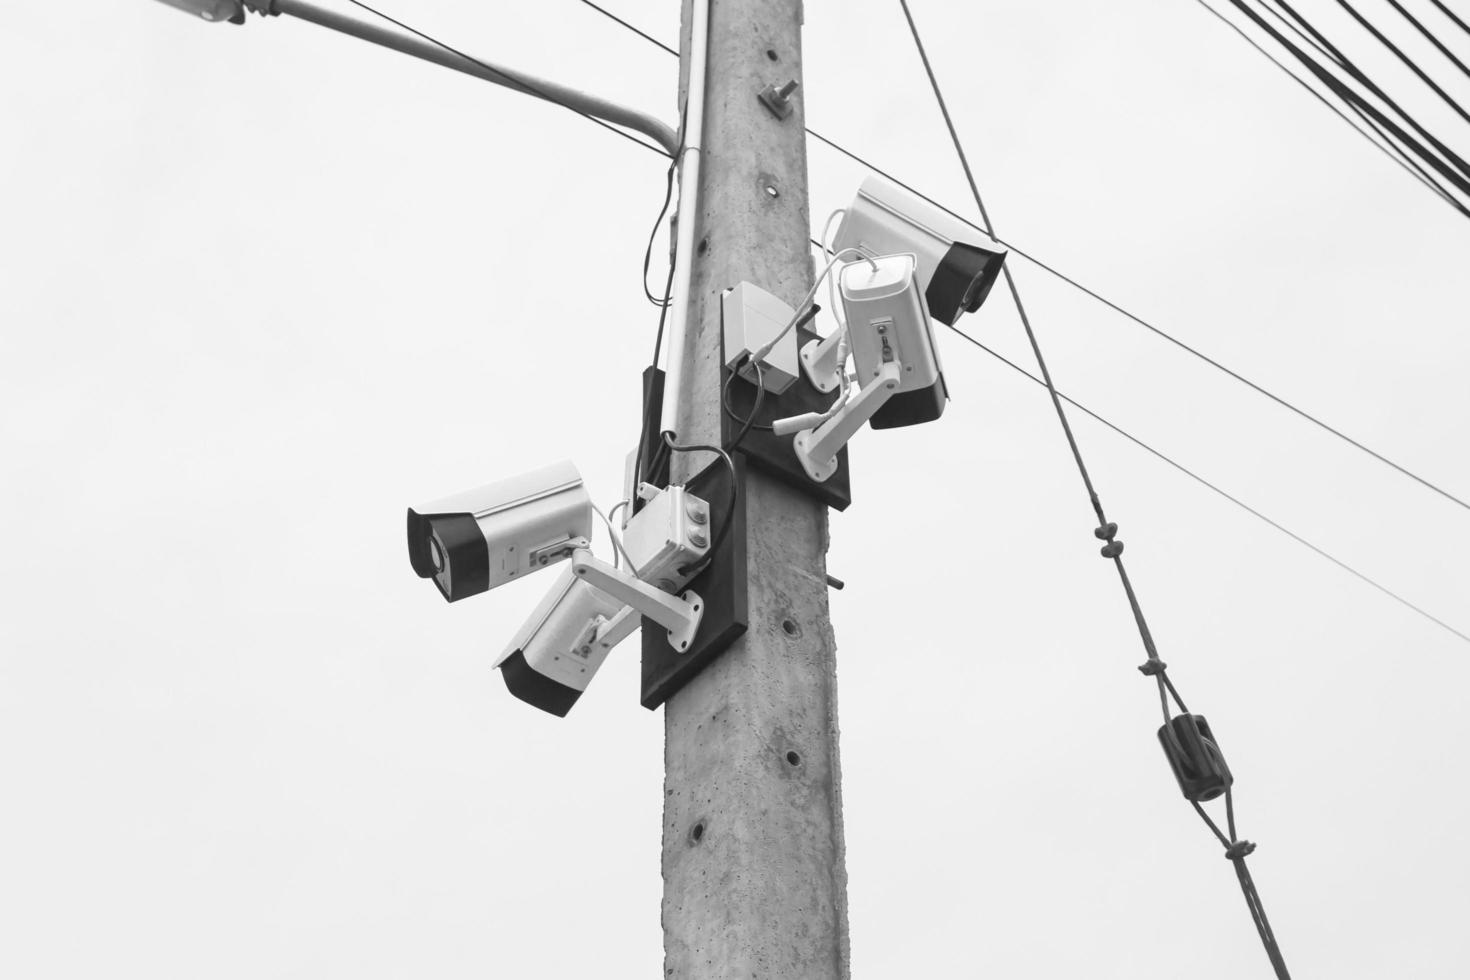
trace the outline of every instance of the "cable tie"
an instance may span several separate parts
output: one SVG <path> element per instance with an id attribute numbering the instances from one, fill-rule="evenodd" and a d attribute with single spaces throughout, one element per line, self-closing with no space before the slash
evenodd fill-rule
<path id="1" fill-rule="evenodd" d="M 1248 840 L 1238 840 L 1230 845 L 1225 852 L 1225 856 L 1232 861 L 1236 861 L 1241 860 L 1245 857 L 1254 852 L 1256 845 Z"/>
<path id="2" fill-rule="evenodd" d="M 1095 529 L 1094 534 L 1099 540 L 1110 541 L 1116 536 L 1118 529 L 1116 522 L 1109 522 Z"/>
<path id="3" fill-rule="evenodd" d="M 1118 557 L 1123 553 L 1124 547 L 1124 543 L 1121 541 L 1113 540 L 1100 549 L 1101 556 L 1108 559 L 1114 559 Z"/>
<path id="4" fill-rule="evenodd" d="M 1161 660 L 1156 658 L 1152 658 L 1142 665 L 1138 666 L 1137 670 L 1146 676 L 1154 676 L 1162 674 L 1167 670 L 1167 664 Z"/>

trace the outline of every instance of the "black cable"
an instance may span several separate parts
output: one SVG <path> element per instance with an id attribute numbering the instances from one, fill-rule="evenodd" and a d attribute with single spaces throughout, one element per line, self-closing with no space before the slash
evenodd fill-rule
<path id="1" fill-rule="evenodd" d="M 677 156 L 671 163 L 666 176 L 666 191 L 664 201 L 650 233 L 646 247 L 643 262 L 642 286 L 648 300 L 654 305 L 660 307 L 667 307 L 670 302 L 670 287 L 666 287 L 663 299 L 655 296 L 648 287 L 647 278 L 651 263 L 652 248 L 659 228 L 661 226 L 671 204 L 673 195 L 674 177 L 678 164 Z"/>
<path id="2" fill-rule="evenodd" d="M 1396 0 L 1387 0 L 1403 17 L 1443 55 L 1465 74 L 1470 77 L 1470 68 L 1446 47 L 1431 31 Z"/>
<path id="3" fill-rule="evenodd" d="M 1404 606 L 1411 611 L 1470 644 L 1470 635 L 1458 630 L 1344 561 L 1339 559 L 1240 499 L 1064 393 L 1058 393 L 1066 403 L 1222 498 Z M 966 332 L 956 327 L 949 327 L 955 334 L 1038 385 L 1044 386 L 1045 382 Z"/>
<path id="4" fill-rule="evenodd" d="M 1195 0 L 1198 4 L 1219 20 L 1361 136 L 1369 143 L 1464 216 L 1470 217 L 1470 209 L 1457 200 L 1396 144 L 1374 123 L 1352 104 L 1347 106 L 1385 142 L 1380 143 L 1351 120 L 1345 113 L 1258 43 L 1239 26 L 1223 15 L 1206 0 Z"/>
<path id="5" fill-rule="evenodd" d="M 652 414 L 653 403 L 645 390 L 640 416 L 639 438 L 634 461 L 634 484 L 633 491 L 636 496 L 637 484 L 648 474 L 655 472 L 662 452 L 661 448 L 655 454 L 648 467 L 644 467 L 643 460 L 646 444 L 646 438 Z M 660 306 L 660 313 L 651 364 L 656 370 L 668 311 L 668 305 Z M 670 263 L 665 292 L 671 290 L 675 269 L 674 264 Z"/>
<path id="6" fill-rule="evenodd" d="M 1454 13 L 1440 0 L 1430 0 L 1430 2 L 1452 21 L 1468 33 L 1470 33 L 1470 24 L 1468 24 Z"/>
<path id="7" fill-rule="evenodd" d="M 1391 52 L 1422 81 L 1456 112 L 1465 122 L 1470 122 L 1470 114 L 1455 100 L 1437 84 L 1411 59 L 1375 26 L 1365 18 L 1346 0 L 1337 0 L 1338 4 L 1352 16 L 1358 23 Z"/>
<path id="8" fill-rule="evenodd" d="M 678 57 L 678 51 L 653 37 L 599 5 L 589 0 L 579 0 L 585 5 L 600 13 L 670 54 Z"/>
<path id="9" fill-rule="evenodd" d="M 1397 138 L 1464 192 L 1470 193 L 1470 165 L 1420 124 L 1339 50 L 1286 0 L 1276 0 L 1277 4 L 1329 52 L 1340 68 L 1396 113 L 1443 157 L 1442 161 L 1384 116 L 1381 112 L 1342 83 L 1268 24 L 1242 0 L 1229 1 L 1254 21 L 1340 97 L 1347 101 L 1355 101 L 1362 109 L 1395 134 Z"/>
<path id="10" fill-rule="evenodd" d="M 1137 598 L 1122 561 L 1123 543 L 1116 539 L 1117 525 L 1107 521 L 1101 502 L 1085 463 L 1010 270 L 1003 266 L 1004 275 L 1031 347 L 1099 524 L 1095 535 L 1106 542 L 1101 555 L 1112 561 L 1118 571 L 1143 642 L 1147 659 L 1141 671 L 1155 677 L 1162 699 L 1165 688 L 1166 665 L 1160 659 Z M 899 0 L 932 90 L 987 231 L 993 227 L 967 158 L 906 0 Z M 1259 902 L 1247 891 L 1245 895 L 1248 907 L 1279 980 L 1289 980 L 1289 975 Z M 1243 855 L 1234 857 L 1240 842 L 1232 842 L 1226 852 L 1235 861 L 1238 873 L 1242 867 Z M 1169 724 L 1166 701 L 1164 705 L 1165 725 Z M 1167 690 L 1178 697 L 1171 683 Z"/>
<path id="11" fill-rule="evenodd" d="M 1027 261 L 1195 357 L 1334 436 L 1464 509 L 1470 510 L 1470 503 L 1388 458 L 1308 412 L 1302 409 L 1114 302 L 1012 243 L 991 234 L 994 240 Z M 871 171 L 889 180 L 970 227 L 990 235 L 988 231 L 866 159 L 808 127 L 808 135 Z M 664 51 L 677 56 L 675 50 L 586 0 L 581 0 L 639 35 Z M 1441 188 L 1431 187 L 1444 196 L 1460 213 L 1470 216 L 1470 210 L 1454 200 Z M 1218 18 L 1230 22 L 1206 5 Z M 814 242 L 818 248 L 824 248 L 823 244 Z"/>
<path id="12" fill-rule="evenodd" d="M 519 78 L 515 78 L 370 6 L 360 0 L 347 0 L 352 4 L 434 45 L 508 81 L 512 87 L 524 89 L 539 96 L 550 103 L 566 109 L 638 145 L 664 156 L 669 156 L 666 150 L 638 138 L 607 122 L 557 100 L 535 86 Z"/>
<path id="13" fill-rule="evenodd" d="M 750 356 L 745 355 L 731 367 L 721 387 L 721 403 L 724 413 L 741 427 L 736 436 L 727 444 L 726 449 L 732 451 L 738 447 L 751 429 L 762 431 L 772 431 L 772 425 L 765 423 L 759 423 L 755 420 L 764 404 L 765 390 L 762 370 L 758 362 L 751 362 L 756 374 L 757 395 L 749 416 L 743 417 L 734 411 L 729 401 L 729 390 L 741 367 Z"/>

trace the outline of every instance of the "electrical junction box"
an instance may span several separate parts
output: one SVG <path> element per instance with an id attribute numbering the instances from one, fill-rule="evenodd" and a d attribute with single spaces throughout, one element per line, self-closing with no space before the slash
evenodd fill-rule
<path id="1" fill-rule="evenodd" d="M 700 560 L 707 552 L 712 538 L 710 506 L 681 486 L 672 486 L 660 490 L 652 496 L 629 522 L 623 534 L 623 549 L 633 566 L 632 571 L 638 578 L 664 591 L 672 592 L 683 584 L 685 578 L 678 571 Z"/>
<path id="2" fill-rule="evenodd" d="M 768 343 L 791 323 L 796 314 L 792 308 L 771 294 L 748 282 L 742 282 L 722 295 L 722 315 L 725 364 L 731 370 L 739 359 Z M 785 392 L 796 380 L 799 372 L 797 334 L 794 328 L 780 340 L 761 363 L 761 380 L 767 393 L 778 395 Z M 757 378 L 754 366 L 748 362 L 740 369 L 739 376 L 755 385 Z"/>

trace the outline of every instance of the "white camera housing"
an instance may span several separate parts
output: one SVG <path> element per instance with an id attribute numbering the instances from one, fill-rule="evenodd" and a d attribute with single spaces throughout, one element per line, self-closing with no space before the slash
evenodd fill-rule
<path id="1" fill-rule="evenodd" d="M 548 713 L 564 717 L 583 693 L 611 650 L 640 624 L 641 619 L 632 608 L 593 586 L 569 567 L 559 575 L 555 584 L 511 641 L 496 664 L 511 695 Z"/>
<path id="2" fill-rule="evenodd" d="M 809 477 L 818 483 L 827 480 L 837 471 L 837 453 L 865 423 L 881 429 L 935 420 L 943 411 L 947 397 L 932 328 L 918 284 L 916 255 L 905 253 L 855 261 L 841 269 L 839 281 L 846 318 L 846 329 L 860 391 L 825 413 L 812 413 L 774 421 L 772 430 L 778 435 L 794 433 L 793 450 Z M 846 364 L 837 364 L 841 338 L 840 333 L 802 350 L 803 364 L 819 388 L 835 387 Z"/>
<path id="3" fill-rule="evenodd" d="M 691 591 L 670 595 L 688 582 L 690 568 L 709 552 L 709 505 L 680 486 L 657 489 L 644 485 L 647 503 L 628 523 L 622 546 L 633 568 L 619 569 L 595 559 L 584 546 L 574 552 L 571 567 L 565 570 L 495 664 L 512 695 L 548 713 L 564 717 L 584 692 L 612 649 L 640 626 L 645 615 L 667 630 L 670 644 L 677 651 L 686 652 L 699 628 L 704 608 L 702 597 Z"/>
<path id="4" fill-rule="evenodd" d="M 867 421 L 875 429 L 899 427 L 933 421 L 942 414 L 948 397 L 932 326 L 918 287 L 916 255 L 908 253 L 849 263 L 841 270 L 839 284 L 855 371 L 860 387 L 871 383 L 880 375 L 883 364 L 896 360 L 903 365 L 899 383 L 881 407 Z"/>
<path id="5" fill-rule="evenodd" d="M 410 562 L 419 577 L 432 578 L 444 597 L 451 602 L 492 589 L 568 557 L 579 547 L 586 547 L 592 532 L 592 501 L 575 466 L 569 462 L 559 463 L 407 510 L 407 534 Z"/>
<path id="6" fill-rule="evenodd" d="M 871 257 L 903 253 L 915 254 L 919 284 L 929 315 L 950 326 L 964 312 L 975 312 L 986 298 L 1002 268 L 1007 250 L 979 231 L 884 178 L 874 175 L 865 179 L 838 228 L 834 249 L 854 248 Z"/>

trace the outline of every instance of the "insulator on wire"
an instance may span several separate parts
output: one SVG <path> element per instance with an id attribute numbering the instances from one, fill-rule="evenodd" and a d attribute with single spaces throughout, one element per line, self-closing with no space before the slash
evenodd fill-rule
<path id="1" fill-rule="evenodd" d="M 1202 715 L 1179 714 L 1158 729 L 1158 737 L 1185 798 L 1197 803 L 1213 800 L 1226 792 L 1233 783 L 1233 777 L 1225 761 L 1206 719 Z"/>

